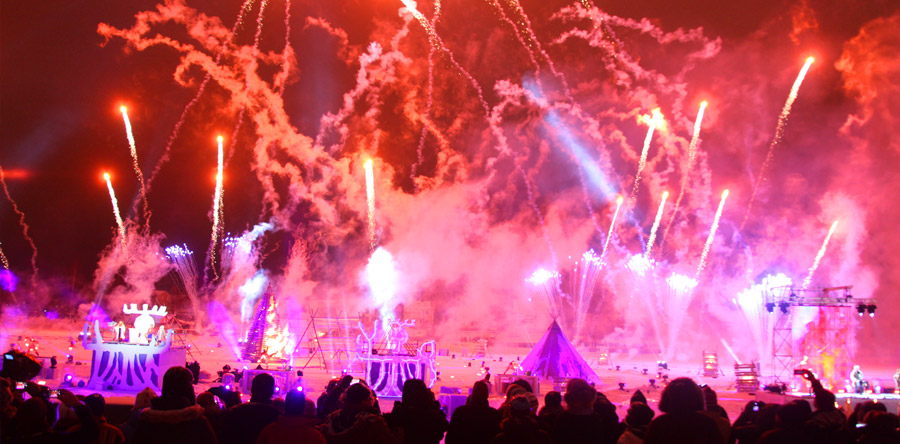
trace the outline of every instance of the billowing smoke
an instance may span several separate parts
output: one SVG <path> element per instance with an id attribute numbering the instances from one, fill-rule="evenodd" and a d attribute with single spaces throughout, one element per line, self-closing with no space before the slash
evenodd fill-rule
<path id="1" fill-rule="evenodd" d="M 320 17 L 300 2 L 290 15 L 251 1 L 232 18 L 210 16 L 179 0 L 171 0 L 137 14 L 133 23 L 99 24 L 98 30 L 110 52 L 123 48 L 139 59 L 150 51 L 178 56 L 160 72 L 172 72 L 176 86 L 196 94 L 178 121 L 178 132 L 209 131 L 189 124 L 201 120 L 233 126 L 230 158 L 225 177 L 243 177 L 246 183 L 227 182 L 225 226 L 244 227 L 267 222 L 223 243 L 218 277 L 200 291 L 215 323 L 235 330 L 233 319 L 248 320 L 257 297 L 270 285 L 282 299 L 281 310 L 334 315 L 377 309 L 385 317 L 400 304 L 432 306 L 439 340 L 456 338 L 464 328 L 488 331 L 502 342 L 532 341 L 550 319 L 546 303 L 531 296 L 525 279 L 537 268 L 564 272 L 566 257 L 578 257 L 590 248 L 605 252 L 591 295 L 559 294 L 557 315 L 578 308 L 579 337 L 651 350 L 675 359 L 700 359 L 695 350 L 717 347 L 723 331 L 741 359 L 764 359 L 759 343 L 767 327 L 743 306 L 756 298 L 765 276 L 781 273 L 798 283 L 808 273 L 832 221 L 840 221 L 810 285 L 854 285 L 855 295 L 880 297 L 879 312 L 896 319 L 900 309 L 888 290 L 900 284 L 893 223 L 900 215 L 894 202 L 900 146 L 895 137 L 900 14 L 861 20 L 826 39 L 823 33 L 835 19 L 806 2 L 785 12 L 771 12 L 741 36 L 660 19 L 637 17 L 564 2 L 478 2 L 464 7 L 454 4 L 369 5 L 350 18 L 340 13 Z M 147 297 L 170 267 L 159 247 L 162 234 L 141 235 L 129 225 L 123 242 L 113 242 L 103 254 L 96 275 L 96 290 L 111 306 Z M 778 118 L 799 69 L 816 45 L 816 58 L 788 115 Z M 864 327 L 864 341 L 900 333 L 877 318 Z M 640 276 L 626 264 L 652 246 L 653 265 Z M 164 152 L 169 164 L 188 161 L 174 134 Z M 657 197 L 679 190 L 676 215 Z M 363 164 L 371 157 L 374 182 L 368 191 Z M 308 54 L 310 38 L 333 50 Z M 700 103 L 706 101 L 701 133 L 694 125 Z M 661 117 L 650 134 L 646 120 L 656 108 Z M 201 186 L 191 177 L 178 177 L 182 187 Z M 731 190 L 727 204 L 716 214 L 725 189 Z M 164 219 L 166 208 L 155 208 L 153 220 Z M 747 336 L 747 323 L 758 323 L 751 338 Z M 367 192 L 378 198 L 368 207 Z M 618 210 L 615 228 L 606 230 Z"/>

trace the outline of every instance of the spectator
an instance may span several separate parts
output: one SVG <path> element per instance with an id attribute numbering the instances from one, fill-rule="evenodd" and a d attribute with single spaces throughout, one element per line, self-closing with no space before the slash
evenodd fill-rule
<path id="1" fill-rule="evenodd" d="M 130 443 L 134 442 L 134 435 L 140 419 L 141 412 L 146 408 L 150 407 L 151 400 L 157 397 L 156 393 L 151 388 L 147 387 L 137 394 L 135 398 L 135 402 L 128 418 L 125 423 L 121 425 L 120 429 L 123 433 L 126 443 Z"/>
<path id="2" fill-rule="evenodd" d="M 524 387 L 515 383 L 511 383 L 507 388 L 506 394 L 506 398 L 497 410 L 500 412 L 502 418 L 508 417 L 510 413 L 509 410 L 509 404 L 513 398 L 520 395 L 524 396 L 527 391 Z"/>
<path id="3" fill-rule="evenodd" d="M 9 442 L 13 444 L 26 443 L 67 443 L 84 444 L 95 442 L 99 433 L 98 427 L 87 407 L 73 394 L 66 390 L 60 389 L 59 400 L 63 405 L 73 410 L 80 424 L 79 428 L 71 433 L 60 433 L 52 431 L 48 420 L 48 407 L 53 406 L 41 394 L 34 389 L 28 392 L 33 396 L 18 406 L 16 415 L 13 420 L 11 437 L 4 439 L 4 443 Z"/>
<path id="4" fill-rule="evenodd" d="M 98 435 L 97 444 L 123 444 L 125 439 L 123 432 L 118 428 L 108 423 L 105 415 L 106 405 L 104 397 L 101 394 L 95 393 L 86 397 L 83 402 L 90 412 L 97 423 L 99 428 Z"/>
<path id="5" fill-rule="evenodd" d="M 308 444 L 325 444 L 325 437 L 312 426 L 315 416 L 315 404 L 307 404 L 307 400 L 302 392 L 297 390 L 290 390 L 285 399 L 285 414 L 264 428 L 256 440 L 256 444 L 280 444 L 285 443 Z M 312 413 L 312 417 L 305 413 L 308 409 Z"/>
<path id="6" fill-rule="evenodd" d="M 733 424 L 731 436 L 729 442 L 740 444 L 756 444 L 763 433 L 775 427 L 775 419 L 777 411 L 780 406 L 774 404 L 768 405 L 762 402 L 753 401 L 749 401 L 739 416 Z M 762 422 L 767 424 L 766 430 L 762 430 L 760 423 Z"/>
<path id="7" fill-rule="evenodd" d="M 759 444 L 813 444 L 814 441 L 810 438 L 804 427 L 806 419 L 812 412 L 808 402 L 801 400 L 795 400 L 783 406 L 778 412 L 776 416 L 776 428 L 763 434 L 759 441 Z"/>
<path id="8" fill-rule="evenodd" d="M 556 443 L 569 443 L 574 444 L 604 442 L 608 431 L 604 429 L 604 421 L 602 416 L 594 410 L 594 405 L 598 392 L 583 379 L 574 378 L 567 383 L 564 399 L 566 403 L 566 408 L 558 417 L 554 428 L 551 434 Z"/>
<path id="9" fill-rule="evenodd" d="M 12 381 L 4 377 L 0 377 L 0 442 L 4 442 L 12 437 L 11 433 L 13 422 L 17 409 L 13 402 L 13 385 Z"/>
<path id="10" fill-rule="evenodd" d="M 655 414 L 653 410 L 646 404 L 640 401 L 635 401 L 633 397 L 624 422 L 626 428 L 618 440 L 617 444 L 642 444 L 648 427 Z"/>
<path id="11" fill-rule="evenodd" d="M 557 419 L 563 411 L 562 402 L 562 396 L 559 392 L 551 391 L 545 395 L 544 402 L 544 407 L 541 408 L 538 414 L 539 423 L 541 424 L 544 429 L 548 431 L 553 430 Z"/>
<path id="12" fill-rule="evenodd" d="M 475 382 L 471 395 L 466 399 L 466 404 L 454 410 L 445 439 L 445 444 L 489 444 L 494 437 L 501 431 L 500 426 L 501 416 L 498 410 L 490 406 L 488 401 L 489 395 L 489 386 L 484 380 Z"/>
<path id="13" fill-rule="evenodd" d="M 806 424 L 810 435 L 816 443 L 821 443 L 825 444 L 842 442 L 844 438 L 843 429 L 848 420 L 841 411 L 836 408 L 835 404 L 836 398 L 834 394 L 824 388 L 819 380 L 808 370 L 804 370 L 803 377 L 811 382 L 815 398 L 814 402 L 815 406 L 815 412 L 807 419 Z"/>
<path id="14" fill-rule="evenodd" d="M 341 397 L 351 384 L 353 380 L 353 375 L 344 375 L 334 388 L 333 390 L 329 391 L 327 396 L 324 401 L 324 405 L 322 411 L 322 419 L 328 416 L 333 412 L 341 408 L 340 402 Z"/>
<path id="15" fill-rule="evenodd" d="M 717 400 L 717 394 L 709 386 L 703 385 L 702 390 L 704 396 L 705 406 L 703 413 L 712 419 L 713 419 L 723 438 L 726 442 L 730 438 L 731 432 L 731 425 L 727 413 L 724 408 L 718 405 Z"/>
<path id="16" fill-rule="evenodd" d="M 399 442 L 391 433 L 383 417 L 376 412 L 374 408 L 375 399 L 368 387 L 360 383 L 348 386 L 344 401 L 344 407 L 329 414 L 324 425 L 324 434 L 329 444 L 391 444 Z"/>
<path id="17" fill-rule="evenodd" d="M 183 367 L 171 367 L 166 372 L 163 378 L 162 396 L 150 400 L 150 408 L 141 411 L 134 435 L 134 443 L 139 444 L 158 444 L 162 443 L 181 444 L 214 444 L 218 442 L 208 421 L 203 414 L 203 408 L 195 403 L 195 397 L 192 382 L 193 377 L 190 371 Z"/>
<path id="18" fill-rule="evenodd" d="M 672 380 L 663 391 L 660 402 L 659 407 L 664 414 L 658 416 L 650 423 L 645 438 L 645 444 L 667 443 L 676 444 L 680 443 L 691 444 L 716 444 L 725 442 L 714 421 L 700 412 L 704 410 L 704 397 L 699 387 L 692 379 L 683 377 Z"/>
<path id="19" fill-rule="evenodd" d="M 601 429 L 601 442 L 612 443 L 616 443 L 619 437 L 624 430 L 624 425 L 620 424 L 616 412 L 616 408 L 603 393 L 598 392 L 595 398 L 593 408 L 596 413 L 600 416 L 602 424 Z"/>
<path id="20" fill-rule="evenodd" d="M 509 402 L 509 410 L 510 414 L 501 424 L 501 432 L 492 440 L 492 444 L 549 444 L 552 442 L 548 434 L 539 427 L 537 419 L 532 409 L 531 403 L 526 395 L 518 395 Z"/>
<path id="21" fill-rule="evenodd" d="M 272 405 L 272 398 L 275 387 L 275 379 L 267 373 L 258 373 L 251 382 L 251 398 L 249 402 L 237 405 L 226 410 L 222 416 L 222 426 L 219 433 L 219 441 L 223 444 L 253 444 L 262 429 L 275 421 L 280 415 L 278 409 Z"/>
<path id="22" fill-rule="evenodd" d="M 404 382 L 401 402 L 395 402 L 392 412 L 384 416 L 394 435 L 399 436 L 404 444 L 437 444 L 441 442 L 448 427 L 448 422 L 445 415 L 436 401 L 433 392 L 429 390 L 424 381 L 417 379 L 409 379 Z"/>
<path id="23" fill-rule="evenodd" d="M 204 408 L 204 415 L 210 423 L 214 431 L 221 429 L 222 423 L 222 410 L 216 400 L 216 396 L 209 391 L 205 391 L 197 396 L 197 404 Z"/>
<path id="24" fill-rule="evenodd" d="M 340 380 L 336 379 L 332 379 L 326 386 L 325 391 L 317 398 L 316 405 L 317 407 L 316 412 L 319 419 L 324 421 L 325 417 L 331 412 L 326 413 L 326 401 L 330 393 L 336 389 Z"/>
<path id="25" fill-rule="evenodd" d="M 861 428 L 862 434 L 856 442 L 859 444 L 871 444 L 894 443 L 900 442 L 900 432 L 897 431 L 900 426 L 900 422 L 897 415 L 879 410 L 871 410 L 863 417 L 865 426 Z"/>

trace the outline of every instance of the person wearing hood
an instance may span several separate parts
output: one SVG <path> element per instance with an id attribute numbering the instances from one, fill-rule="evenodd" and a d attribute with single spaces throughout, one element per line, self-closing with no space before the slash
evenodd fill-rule
<path id="1" fill-rule="evenodd" d="M 440 404 L 435 401 L 433 392 L 429 390 L 424 381 L 417 379 L 409 379 L 404 382 L 401 402 L 395 402 L 392 411 L 384 416 L 390 428 L 406 444 L 437 444 L 441 442 L 449 425 L 445 414 L 440 408 Z"/>
<path id="2" fill-rule="evenodd" d="M 617 444 L 642 444 L 648 427 L 654 416 L 655 412 L 647 405 L 645 397 L 639 389 L 632 396 L 629 408 L 624 421 L 625 429 L 618 440 Z"/>
<path id="3" fill-rule="evenodd" d="M 494 437 L 501 431 L 500 427 L 501 417 L 499 411 L 489 405 L 489 387 L 486 381 L 475 381 L 471 393 L 467 399 L 465 405 L 459 407 L 454 410 L 445 439 L 445 444 L 489 444 Z"/>
<path id="4" fill-rule="evenodd" d="M 184 367 L 170 367 L 163 376 L 162 396 L 150 400 L 150 407 L 141 411 L 134 435 L 134 444 L 158 444 L 162 443 L 179 444 L 217 444 L 217 439 L 210 424 L 204 415 L 204 408 L 195 404 L 195 396 L 192 383 L 193 377 L 192 373 Z"/>

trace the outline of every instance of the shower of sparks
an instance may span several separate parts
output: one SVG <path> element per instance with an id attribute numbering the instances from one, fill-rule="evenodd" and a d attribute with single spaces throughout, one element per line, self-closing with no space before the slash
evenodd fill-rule
<path id="1" fill-rule="evenodd" d="M 117 200 L 111 181 L 109 173 L 104 172 L 103 176 L 106 182 L 112 205 L 114 214 L 118 228 L 120 238 L 120 242 L 124 245 L 126 240 L 126 233 L 125 226 L 120 213 Z"/>
<path id="2" fill-rule="evenodd" d="M 368 219 L 370 250 L 375 251 L 376 237 L 375 212 L 375 200 L 374 179 L 373 164 L 372 159 L 368 159 L 364 165 L 365 171 L 366 191 L 367 199 Z"/>
<path id="3" fill-rule="evenodd" d="M 656 238 L 658 228 L 663 214 L 666 201 L 669 195 L 668 191 L 665 191 L 662 196 L 662 198 L 653 224 L 645 253 L 647 257 L 651 257 L 651 252 L 654 242 Z"/>
<path id="4" fill-rule="evenodd" d="M 644 142 L 639 162 L 638 169 L 635 176 L 634 185 L 632 191 L 632 200 L 637 192 L 640 183 L 641 175 L 646 165 L 649 149 L 654 132 L 658 128 L 665 128 L 665 121 L 659 108 L 654 108 L 651 116 L 644 115 L 641 117 L 641 121 L 648 124 L 648 131 L 646 136 Z"/>
<path id="5" fill-rule="evenodd" d="M 6 256 L 3 251 L 1 247 L 0 249 L 0 263 L 2 263 L 3 268 L 8 270 L 9 268 L 9 263 Z"/>
<path id="6" fill-rule="evenodd" d="M 143 174 L 139 166 L 135 140 L 133 135 L 131 123 L 127 113 L 127 108 L 123 104 L 120 108 L 123 118 L 126 134 L 130 149 L 134 170 L 139 181 L 140 187 L 141 199 L 143 203 L 143 210 L 145 221 L 149 229 L 149 206 L 147 201 L 146 190 Z"/>
<path id="7" fill-rule="evenodd" d="M 613 215 L 608 232 L 600 258 L 600 261 L 603 262 L 611 239 L 613 235 L 617 217 L 624 199 L 621 195 L 617 197 L 616 204 L 616 209 Z"/>
<path id="8" fill-rule="evenodd" d="M 218 279 L 218 274 L 216 270 L 216 251 L 220 234 L 222 230 L 223 202 L 223 179 L 224 161 L 223 136 L 217 136 L 217 168 L 216 181 L 213 205 L 213 221 L 211 237 L 211 241 L 208 254 L 211 269 L 216 279 Z"/>
<path id="9" fill-rule="evenodd" d="M 726 189 L 722 194 L 721 200 L 717 210 L 706 242 L 700 260 L 696 274 L 698 280 L 706 264 L 706 260 L 715 237 L 726 199 L 729 193 L 730 192 Z"/>
<path id="10" fill-rule="evenodd" d="M 816 256 L 813 264 L 808 271 L 808 275 L 803 279 L 802 288 L 804 289 L 808 288 L 812 281 L 813 276 L 819 265 L 825 253 L 830 240 L 838 224 L 838 221 L 834 221 L 829 230 Z"/>
<path id="11" fill-rule="evenodd" d="M 696 152 L 700 141 L 699 137 L 703 118 L 705 110 L 708 105 L 707 101 L 702 101 L 695 120 L 694 125 L 692 138 L 689 145 L 687 165 L 683 174 L 679 194 L 675 202 L 671 215 L 662 235 L 661 244 L 665 241 L 668 232 L 675 220 L 680 208 L 681 203 L 685 194 L 690 177 L 690 173 L 696 159 Z"/>
<path id="12" fill-rule="evenodd" d="M 36 288 L 37 284 L 38 271 L 37 264 L 37 250 L 36 245 L 29 233 L 30 227 L 25 220 L 25 214 L 18 206 L 17 202 L 13 199 L 6 182 L 5 173 L 2 167 L 0 167 L 0 184 L 7 199 L 10 203 L 14 211 L 19 217 L 18 221 L 21 228 L 23 236 L 29 245 L 32 251 L 31 259 L 32 273 L 31 283 L 33 288 Z M 6 262 L 4 258 L 4 263 Z"/>
<path id="13" fill-rule="evenodd" d="M 792 106 L 798 95 L 799 89 L 811 65 L 815 59 L 809 56 L 799 73 L 791 89 L 787 100 L 778 119 L 775 134 L 768 150 L 767 154 L 761 167 L 742 222 L 739 230 L 743 230 L 757 195 L 760 184 L 765 180 L 765 173 L 773 157 L 775 148 L 781 141 L 784 131 Z"/>

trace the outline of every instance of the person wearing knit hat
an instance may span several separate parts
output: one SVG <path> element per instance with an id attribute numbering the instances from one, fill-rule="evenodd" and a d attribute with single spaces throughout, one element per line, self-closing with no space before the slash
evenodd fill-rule
<path id="1" fill-rule="evenodd" d="M 644 394 L 638 388 L 633 394 L 630 400 L 630 404 L 633 404 L 637 402 L 640 402 L 644 404 L 648 404 L 647 400 Z"/>
<path id="2" fill-rule="evenodd" d="M 630 408 L 629 408 L 624 422 L 626 429 L 619 439 L 617 444 L 642 444 L 644 441 L 644 436 L 649 425 L 655 414 L 653 410 L 645 403 L 638 401 L 632 401 Z"/>
<path id="3" fill-rule="evenodd" d="M 501 405 L 498 409 L 504 419 L 510 415 L 509 409 L 509 404 L 514 397 L 527 393 L 527 389 L 517 384 L 513 383 L 508 386 L 506 393 L 506 399 Z"/>

